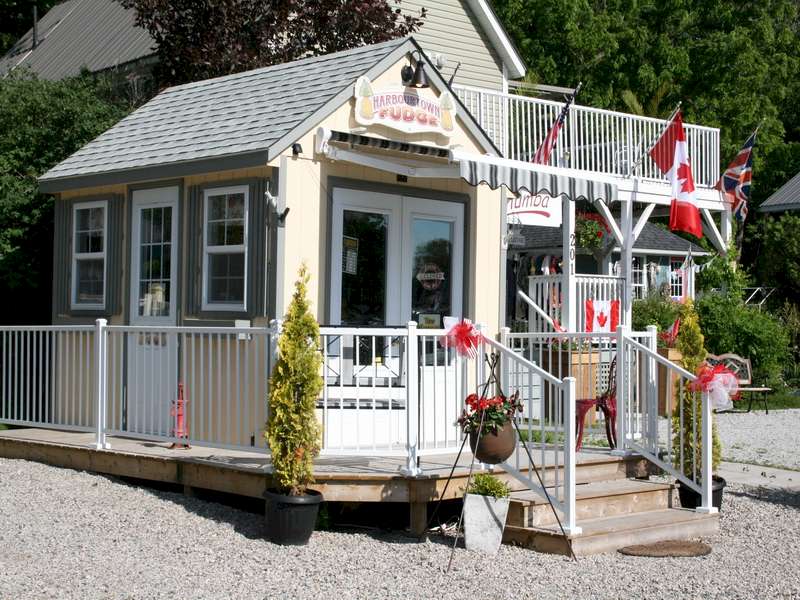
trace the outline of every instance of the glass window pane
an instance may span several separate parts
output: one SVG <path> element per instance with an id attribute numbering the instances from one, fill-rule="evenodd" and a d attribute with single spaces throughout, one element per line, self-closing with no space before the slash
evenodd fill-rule
<path id="1" fill-rule="evenodd" d="M 222 304 L 244 304 L 244 274 L 245 256 L 243 252 L 234 254 L 210 254 L 208 260 L 208 274 L 209 278 L 207 298 L 209 303 Z"/>
<path id="2" fill-rule="evenodd" d="M 220 246 L 225 244 L 225 225 L 223 221 L 218 223 L 208 223 L 208 246 Z"/>
<path id="3" fill-rule="evenodd" d="M 103 301 L 103 291 L 104 267 L 102 259 L 80 259 L 76 261 L 76 296 L 75 301 L 79 304 L 101 304 Z"/>
<path id="4" fill-rule="evenodd" d="M 344 210 L 343 215 L 341 311 L 341 321 L 343 325 L 354 326 L 379 326 L 386 325 L 386 266 L 389 222 L 388 215 Z"/>
<path id="5" fill-rule="evenodd" d="M 443 327 L 443 317 L 452 314 L 452 264 L 453 226 L 450 222 L 430 219 L 416 218 L 412 220 L 413 261 L 412 278 L 412 319 L 418 321 L 420 327 L 439 328 Z"/>
<path id="6" fill-rule="evenodd" d="M 226 206 L 226 196 L 210 196 L 208 199 L 208 219 L 212 221 L 215 220 L 221 220 L 225 218 Z"/>
<path id="7" fill-rule="evenodd" d="M 240 245 L 244 243 L 244 221 L 229 221 L 226 230 L 226 245 Z"/>
<path id="8" fill-rule="evenodd" d="M 239 193 L 237 194 L 228 195 L 227 215 L 225 216 L 229 219 L 244 219 L 244 194 Z"/>

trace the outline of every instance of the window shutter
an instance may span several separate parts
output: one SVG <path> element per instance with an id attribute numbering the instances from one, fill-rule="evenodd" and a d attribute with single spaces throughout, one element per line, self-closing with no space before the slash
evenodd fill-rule
<path id="1" fill-rule="evenodd" d="M 265 288 L 267 281 L 267 263 L 266 254 L 268 205 L 266 195 L 268 180 L 259 179 L 250 185 L 250 189 L 248 229 L 248 280 L 247 309 L 248 317 L 252 318 L 265 314 L 266 293 Z"/>
<path id="2" fill-rule="evenodd" d="M 114 315 L 121 314 L 124 279 L 128 274 L 127 269 L 123 269 L 122 261 L 124 241 L 125 236 L 123 223 L 124 205 L 124 197 L 120 195 L 112 195 L 108 202 L 107 230 L 105 234 L 107 242 L 106 265 L 106 289 L 105 310 L 108 315 Z"/>
<path id="3" fill-rule="evenodd" d="M 202 294 L 202 241 L 203 196 L 202 189 L 198 186 L 192 186 L 189 190 L 189 201 L 185 213 L 186 235 L 180 237 L 186 240 L 186 267 L 187 265 L 185 296 L 186 315 L 193 316 L 198 316 L 201 310 Z"/>
<path id="4" fill-rule="evenodd" d="M 56 199 L 54 203 L 54 246 L 53 269 L 53 316 L 68 315 L 70 311 L 71 276 L 72 236 L 72 201 Z"/>

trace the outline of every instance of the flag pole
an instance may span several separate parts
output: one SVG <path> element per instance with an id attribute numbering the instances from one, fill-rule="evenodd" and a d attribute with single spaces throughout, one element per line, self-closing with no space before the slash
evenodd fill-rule
<path id="1" fill-rule="evenodd" d="M 638 158 L 629 170 L 628 178 L 632 177 L 643 161 L 645 156 L 651 151 L 665 131 L 676 115 L 681 107 L 682 103 L 680 100 L 677 105 L 668 118 L 662 129 L 644 152 L 640 153 Z"/>

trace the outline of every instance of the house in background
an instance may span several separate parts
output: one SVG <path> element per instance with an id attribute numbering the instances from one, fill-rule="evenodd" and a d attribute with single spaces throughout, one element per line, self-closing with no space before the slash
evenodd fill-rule
<path id="1" fill-rule="evenodd" d="M 775 192 L 759 206 L 758 211 L 766 213 L 776 213 L 800 210 L 800 173 L 798 173 Z"/>

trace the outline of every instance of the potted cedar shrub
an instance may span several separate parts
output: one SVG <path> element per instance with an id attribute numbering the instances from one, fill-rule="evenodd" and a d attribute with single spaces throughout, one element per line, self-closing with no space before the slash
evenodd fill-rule
<path id="1" fill-rule="evenodd" d="M 522 404 L 519 400 L 518 392 L 509 397 L 499 394 L 493 397 L 486 397 L 486 390 L 488 386 L 484 386 L 484 393 L 480 396 L 474 393 L 469 395 L 465 401 L 466 407 L 458 421 L 464 433 L 469 434 L 471 451 L 480 462 L 487 464 L 498 464 L 505 461 L 514 451 L 516 444 L 516 433 L 514 429 L 513 418 L 516 412 L 522 412 Z"/>
<path id="2" fill-rule="evenodd" d="M 691 479 L 696 468 L 699 473 L 702 463 L 702 393 L 693 391 L 685 383 L 682 395 L 680 386 L 675 386 L 676 408 L 673 414 L 672 430 L 673 438 L 673 465 L 687 477 Z M 704 338 L 699 325 L 698 316 L 690 299 L 680 309 L 681 326 L 677 338 L 676 346 L 681 353 L 683 366 L 688 372 L 695 373 L 705 358 Z M 702 496 L 678 480 L 677 484 L 681 507 L 693 509 L 701 505 Z M 712 504 L 719 510 L 722 504 L 722 496 L 726 481 L 712 473 Z M 712 471 L 717 471 L 721 458 L 721 444 L 715 422 L 712 426 Z M 706 473 L 700 473 L 700 478 L 705 477 Z M 683 428 L 680 420 L 683 413 Z M 683 454 L 678 450 L 683 445 Z M 693 438 L 696 430 L 696 440 Z"/>
<path id="3" fill-rule="evenodd" d="M 323 384 L 320 374 L 322 361 L 319 349 L 319 326 L 309 309 L 306 286 L 310 277 L 304 264 L 300 270 L 293 297 L 284 321 L 278 342 L 278 357 L 270 378 L 269 397 L 269 414 L 266 430 L 266 437 L 270 449 L 273 472 L 270 487 L 264 492 L 267 538 L 274 543 L 289 545 L 305 545 L 313 532 L 322 494 L 307 487 L 313 482 L 313 461 L 320 449 L 320 427 L 315 414 L 315 405 Z"/>
<path id="4" fill-rule="evenodd" d="M 489 473 L 477 473 L 468 488 L 464 497 L 464 527 L 465 547 L 469 550 L 477 551 L 489 555 L 494 555 L 500 547 L 509 507 L 509 499 L 510 491 L 508 485 Z"/>

